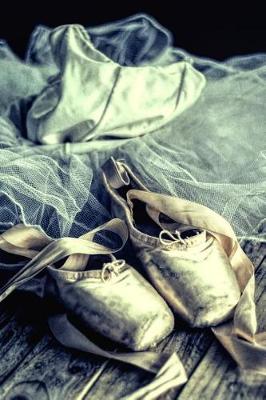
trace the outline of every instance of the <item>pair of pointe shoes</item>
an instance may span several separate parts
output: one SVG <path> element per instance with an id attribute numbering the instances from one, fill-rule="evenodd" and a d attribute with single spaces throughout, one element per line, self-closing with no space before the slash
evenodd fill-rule
<path id="1" fill-rule="evenodd" d="M 213 232 L 204 228 L 204 212 L 213 213 L 204 206 L 199 206 L 202 211 L 202 222 L 199 227 L 193 224 L 193 208 L 196 204 L 185 200 L 149 191 L 123 161 L 117 161 L 112 158 L 102 166 L 103 183 L 112 200 L 112 213 L 116 218 L 83 236 L 91 241 L 93 249 L 75 259 L 71 255 L 60 268 L 50 265 L 48 269 L 56 287 L 54 291 L 67 310 L 75 314 L 89 328 L 135 351 L 141 351 L 157 344 L 173 330 L 174 324 L 173 312 L 195 327 L 214 326 L 231 318 L 240 297 L 240 289 L 228 256 Z M 105 229 L 119 235 L 124 245 L 129 237 L 136 255 L 140 261 L 144 272 L 150 282 L 124 260 L 116 259 L 111 249 L 93 242 L 95 233 Z M 88 269 L 88 254 L 90 254 L 90 265 Z"/>
<path id="2" fill-rule="evenodd" d="M 89 328 L 106 337 L 135 351 L 142 351 L 158 343 L 172 331 L 174 326 L 174 317 L 172 311 L 195 327 L 215 326 L 231 318 L 241 295 L 236 273 L 238 267 L 232 268 L 230 257 L 234 256 L 238 251 L 230 237 L 233 233 L 230 226 L 223 218 L 206 207 L 183 199 L 152 192 L 147 189 L 124 162 L 111 158 L 102 167 L 103 183 L 112 200 L 112 212 L 116 218 L 78 238 L 64 238 L 53 240 L 34 228 L 18 225 L 3 233 L 0 240 L 0 248 L 8 252 L 32 258 L 0 291 L 0 301 L 19 286 L 27 282 L 44 269 L 48 269 L 46 292 Z M 124 260 L 115 259 L 114 253 L 124 246 L 129 237 L 132 244 L 135 254 L 140 261 L 147 280 Z M 95 242 L 95 235 L 105 230 L 110 231 L 119 236 L 123 245 L 114 250 Z M 61 323 L 57 321 L 56 330 Z M 63 258 L 64 262 L 58 265 Z"/>

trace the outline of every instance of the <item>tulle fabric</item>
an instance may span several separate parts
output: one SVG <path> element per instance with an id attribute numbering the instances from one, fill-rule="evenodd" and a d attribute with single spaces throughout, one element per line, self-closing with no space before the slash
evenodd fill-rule
<path id="1" fill-rule="evenodd" d="M 102 186 L 100 168 L 104 161 L 112 155 L 117 158 L 124 158 L 134 171 L 151 190 L 174 195 L 206 205 L 226 218 L 232 225 L 238 237 L 265 241 L 266 189 L 266 142 L 265 138 L 266 114 L 265 97 L 266 54 L 257 54 L 235 58 L 220 62 L 188 54 L 185 50 L 173 48 L 171 34 L 150 17 L 140 14 L 126 20 L 88 29 L 94 44 L 99 50 L 120 64 L 134 66 L 151 64 L 166 65 L 179 61 L 186 61 L 205 76 L 207 83 L 196 103 L 161 128 L 140 137 L 122 140 L 107 138 L 86 143 L 65 143 L 53 145 L 40 145 L 28 139 L 26 124 L 27 116 L 34 101 L 59 72 L 50 54 L 49 28 L 37 27 L 31 37 L 25 61 L 19 60 L 3 40 L 0 45 L 0 230 L 3 231 L 19 222 L 39 226 L 51 237 L 78 236 L 110 219 L 110 201 Z"/>

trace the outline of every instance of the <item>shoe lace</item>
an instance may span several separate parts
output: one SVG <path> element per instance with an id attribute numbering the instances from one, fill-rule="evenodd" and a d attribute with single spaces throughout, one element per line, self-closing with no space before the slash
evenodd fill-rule
<path id="1" fill-rule="evenodd" d="M 103 266 L 101 273 L 101 278 L 103 282 L 111 281 L 110 280 L 113 275 L 118 276 L 121 268 L 125 265 L 125 260 L 121 259 L 117 260 L 114 260 L 110 262 L 104 263 Z M 108 272 L 107 277 L 106 276 L 106 272 Z"/>

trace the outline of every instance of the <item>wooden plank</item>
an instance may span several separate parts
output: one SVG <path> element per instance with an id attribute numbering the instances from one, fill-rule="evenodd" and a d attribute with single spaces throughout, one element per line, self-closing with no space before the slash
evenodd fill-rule
<path id="1" fill-rule="evenodd" d="M 35 344 L 42 336 L 42 331 L 33 326 L 27 321 L 23 321 L 20 314 L 15 312 L 17 306 L 21 301 L 21 296 L 17 295 L 11 297 L 1 304 L 0 311 L 1 316 L 0 321 L 0 344 L 1 342 L 0 351 L 0 384 L 6 379 L 24 358 L 33 348 Z"/>
<path id="2" fill-rule="evenodd" d="M 152 377 L 152 375 L 148 373 L 127 365 L 115 362 L 111 362 L 107 366 L 87 395 L 84 400 L 106 398 L 109 400 L 116 400 L 133 392 L 150 381 Z M 177 329 L 170 337 L 166 339 L 157 347 L 157 351 L 167 350 L 170 352 L 177 352 L 183 363 L 186 371 L 193 371 L 212 342 L 213 338 L 209 331 L 197 331 L 192 332 L 183 327 Z M 179 392 L 176 389 L 171 392 L 171 398 Z M 162 399 L 167 399 L 164 395 Z"/>
<path id="3" fill-rule="evenodd" d="M 249 371 L 239 370 L 236 365 L 219 343 L 216 340 L 210 347 L 208 351 L 193 374 L 189 381 L 183 389 L 178 400 L 195 400 L 200 398 L 206 400 L 216 399 L 227 400 L 246 399 L 250 400 L 255 399 L 266 399 L 266 383 L 265 376 Z M 259 331 L 266 330 L 266 317 L 265 313 L 266 305 L 266 293 L 265 289 L 266 281 L 266 245 L 261 245 L 257 251 L 258 256 L 256 258 L 259 263 L 256 270 L 256 293 L 255 297 L 257 306 L 257 312 Z"/>
<path id="4" fill-rule="evenodd" d="M 98 375 L 105 366 L 105 363 L 93 356 L 87 357 L 86 355 L 65 350 L 48 335 L 44 335 L 42 339 L 25 358 L 16 369 L 1 386 L 0 393 L 0 399 L 13 400 L 16 396 L 28 399 L 49 400 L 51 399 L 56 400 L 68 399 L 70 400 L 82 398 L 84 391 L 88 391 L 91 384 L 93 384 Z"/>
<path id="5" fill-rule="evenodd" d="M 59 400 L 66 399 L 72 400 L 82 398 L 84 390 L 86 393 L 99 374 L 105 366 L 105 362 L 101 359 L 93 356 L 89 356 L 73 351 L 66 350 L 60 345 L 48 334 L 44 334 L 42 338 L 7 377 L 7 379 L 2 382 L 0 390 L 0 399 L 10 400 L 16 398 L 36 399 L 40 400 L 57 399 Z M 12 348 L 9 353 L 8 360 L 15 354 Z M 17 340 L 16 349 L 20 343 L 23 347 L 24 341 Z"/>
<path id="6" fill-rule="evenodd" d="M 13 400 L 16 398 L 27 399 L 49 400 L 52 399 L 67 399 L 71 400 L 83 397 L 83 393 L 88 391 L 90 386 L 105 367 L 106 361 L 99 357 L 89 356 L 83 353 L 66 349 L 58 343 L 55 340 L 48 331 L 45 321 L 45 316 L 39 303 L 32 297 L 18 296 L 20 303 L 24 305 L 12 318 L 3 322 L 0 331 L 0 399 Z M 28 307 L 28 313 L 24 310 Z"/>

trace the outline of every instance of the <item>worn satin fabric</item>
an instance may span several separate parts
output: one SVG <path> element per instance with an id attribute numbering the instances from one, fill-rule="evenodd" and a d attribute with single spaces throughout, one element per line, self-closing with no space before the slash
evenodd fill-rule
<path id="1" fill-rule="evenodd" d="M 0 301 L 4 300 L 15 289 L 26 283 L 51 264 L 68 256 L 63 266 L 64 270 L 60 271 L 62 277 L 65 273 L 66 282 L 70 270 L 73 278 L 77 265 L 82 268 L 87 262 L 89 255 L 96 254 L 110 254 L 120 250 L 124 245 L 129 235 L 126 226 L 120 219 L 115 219 L 83 235 L 79 238 L 70 238 L 52 239 L 34 227 L 27 226 L 20 224 L 9 229 L 0 236 L 0 249 L 13 254 L 22 255 L 32 259 L 0 290 Z M 124 353 L 106 351 L 91 341 L 69 321 L 66 314 L 56 314 L 49 317 L 48 324 L 53 334 L 59 342 L 65 346 L 131 364 L 156 374 L 153 380 L 149 384 L 124 399 L 155 399 L 167 390 L 184 384 L 187 380 L 186 373 L 182 364 L 176 353 L 171 354 L 163 352 L 159 353 L 147 351 Z M 120 236 L 123 244 L 114 250 L 93 242 L 94 235 L 101 230 L 108 230 Z M 76 271 L 77 279 L 82 272 Z"/>
<path id="2" fill-rule="evenodd" d="M 193 104 L 198 99 L 206 82 L 204 76 L 185 61 L 177 62 L 164 66 L 157 66 L 149 65 L 136 67 L 123 66 L 113 61 L 94 47 L 86 30 L 81 25 L 66 25 L 58 28 L 51 32 L 49 39 L 53 56 L 59 71 L 50 81 L 49 85 L 36 98 L 27 116 L 27 134 L 29 139 L 37 143 L 52 144 L 67 142 L 82 142 L 105 136 L 111 136 L 125 139 L 141 135 L 155 130 L 171 120 Z"/>
<path id="3" fill-rule="evenodd" d="M 235 360 L 241 368 L 252 369 L 262 374 L 266 374 L 266 332 L 256 333 L 257 329 L 256 309 L 254 301 L 255 279 L 253 265 L 240 246 L 231 225 L 221 216 L 205 206 L 181 198 L 150 192 L 134 174 L 128 166 L 122 162 L 117 162 L 113 159 L 107 162 L 108 168 L 104 168 L 104 172 L 103 177 L 105 185 L 110 194 L 113 193 L 109 186 L 118 188 L 124 185 L 128 185 L 130 181 L 130 174 L 143 190 L 132 189 L 127 192 L 127 201 L 128 207 L 124 207 L 127 220 L 132 221 L 133 213 L 133 205 L 132 201 L 135 199 L 145 203 L 149 213 L 153 215 L 155 219 L 159 219 L 159 214 L 161 213 L 178 222 L 187 226 L 193 226 L 209 232 L 220 244 L 224 250 L 229 260 L 238 282 L 241 293 L 240 299 L 236 307 L 233 318 L 231 321 L 219 325 L 212 329 L 215 335 Z"/>

